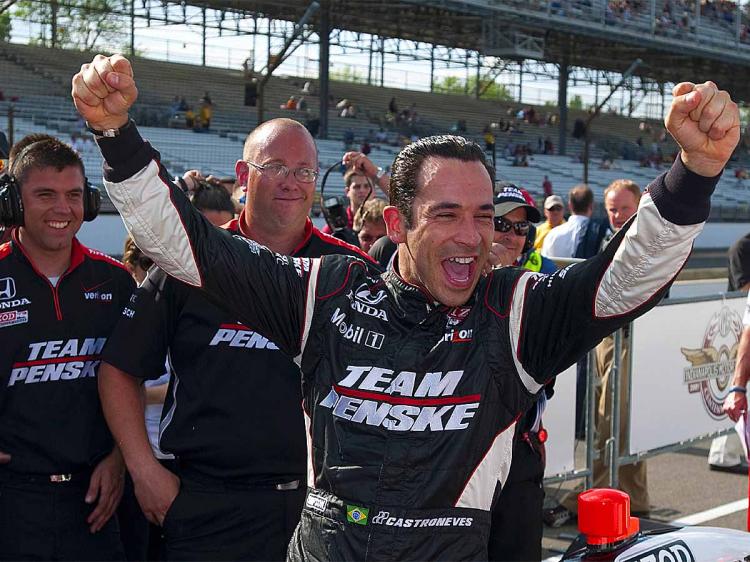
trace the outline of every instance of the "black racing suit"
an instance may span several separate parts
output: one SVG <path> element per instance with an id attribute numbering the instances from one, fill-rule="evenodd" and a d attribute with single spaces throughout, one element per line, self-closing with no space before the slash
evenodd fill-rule
<path id="1" fill-rule="evenodd" d="M 603 254 L 548 276 L 504 267 L 481 279 L 466 305 L 450 309 L 432 301 L 422 290 L 405 282 L 392 267 L 381 276 L 371 276 L 361 260 L 336 256 L 311 259 L 277 256 L 253 241 L 235 237 L 216 228 L 195 211 L 158 162 L 158 155 L 131 126 L 116 138 L 101 140 L 108 191 L 141 248 L 169 273 L 200 287 L 233 309 L 240 319 L 271 339 L 301 366 L 308 447 L 309 490 L 301 522 L 288 552 L 291 560 L 485 560 L 493 497 L 508 475 L 515 422 L 531 404 L 548 378 L 564 370 L 609 333 L 652 307 L 683 265 L 709 211 L 709 197 L 717 181 L 693 175 L 680 162 L 651 184 L 651 193 L 643 197 L 637 219 L 621 232 Z"/>

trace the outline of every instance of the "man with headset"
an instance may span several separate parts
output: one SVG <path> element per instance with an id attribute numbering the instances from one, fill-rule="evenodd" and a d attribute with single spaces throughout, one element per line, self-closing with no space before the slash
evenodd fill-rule
<path id="1" fill-rule="evenodd" d="M 52 137 L 38 135 L 21 141 L 11 155 L 8 175 L 0 176 L 0 223 L 12 230 L 11 239 L 0 248 L 0 384 L 0 559 L 42 559 L 117 560 L 123 558 L 117 521 L 111 518 L 122 493 L 124 465 L 105 423 L 98 396 L 96 379 L 100 353 L 135 284 L 121 263 L 82 245 L 75 237 L 83 221 L 94 220 L 100 206 L 99 192 L 85 180 L 83 162 L 70 147 Z"/>

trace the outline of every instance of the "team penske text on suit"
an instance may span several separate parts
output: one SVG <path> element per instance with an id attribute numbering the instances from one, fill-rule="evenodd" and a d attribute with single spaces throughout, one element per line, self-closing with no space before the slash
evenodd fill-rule
<path id="1" fill-rule="evenodd" d="M 131 126 L 120 137 L 99 141 L 109 167 L 105 169 L 108 191 L 142 249 L 170 274 L 199 287 L 234 309 L 240 321 L 267 337 L 301 366 L 308 445 L 308 481 L 312 486 L 289 555 L 293 560 L 472 560 L 485 558 L 492 498 L 509 471 L 514 423 L 533 401 L 547 379 L 572 364 L 603 337 L 655 304 L 683 265 L 709 211 L 709 198 L 716 181 L 691 174 L 680 161 L 651 184 L 650 193 L 643 197 L 637 218 L 621 231 L 603 254 L 548 276 L 513 268 L 501 269 L 482 279 L 466 305 L 450 309 L 432 301 L 422 290 L 405 282 L 394 268 L 374 277 L 358 259 L 334 256 L 317 259 L 279 257 L 251 240 L 234 237 L 211 226 L 191 205 L 159 165 L 158 155 Z"/>
<path id="2" fill-rule="evenodd" d="M 84 472 L 112 450 L 113 443 L 102 414 L 98 396 L 96 375 L 102 350 L 122 308 L 127 302 L 135 285 L 122 264 L 96 251 L 87 248 L 74 239 L 70 265 L 55 286 L 29 262 L 15 230 L 11 240 L 0 247 L 0 371 L 0 450 L 11 454 L 12 460 L 5 468 L 17 472 L 43 474 Z"/>

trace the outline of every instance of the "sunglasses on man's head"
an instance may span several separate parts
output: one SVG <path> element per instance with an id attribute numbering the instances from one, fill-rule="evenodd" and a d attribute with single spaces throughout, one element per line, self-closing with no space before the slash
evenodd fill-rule
<path id="1" fill-rule="evenodd" d="M 512 229 L 517 236 L 525 236 L 529 233 L 530 223 L 527 221 L 512 222 L 502 217 L 494 217 L 494 229 L 499 232 L 504 233 L 508 232 Z"/>

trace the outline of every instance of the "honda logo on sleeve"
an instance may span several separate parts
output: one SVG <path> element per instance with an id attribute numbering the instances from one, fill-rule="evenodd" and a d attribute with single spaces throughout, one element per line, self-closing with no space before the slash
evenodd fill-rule
<path id="1" fill-rule="evenodd" d="M 14 279 L 10 277 L 0 279 L 0 300 L 7 300 L 15 297 L 16 293 L 16 289 Z"/>

